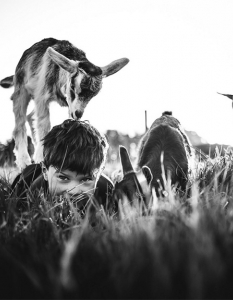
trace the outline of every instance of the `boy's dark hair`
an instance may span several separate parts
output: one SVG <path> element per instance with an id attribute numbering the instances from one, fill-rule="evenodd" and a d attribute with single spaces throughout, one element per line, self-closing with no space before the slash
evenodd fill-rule
<path id="1" fill-rule="evenodd" d="M 44 137 L 43 142 L 44 149 L 43 151 L 45 168 L 52 166 L 58 169 L 68 170 L 91 175 L 96 171 L 104 168 L 108 145 L 106 138 L 100 134 L 97 130 L 86 121 L 81 121 L 70 119 L 64 121 L 61 125 L 54 126 L 50 132 Z"/>

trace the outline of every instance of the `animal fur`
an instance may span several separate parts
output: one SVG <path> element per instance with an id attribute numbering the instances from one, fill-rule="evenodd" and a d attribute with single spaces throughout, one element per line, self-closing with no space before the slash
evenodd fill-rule
<path id="1" fill-rule="evenodd" d="M 150 128 L 144 135 L 139 144 L 138 151 L 138 157 L 136 170 L 135 172 L 132 166 L 129 157 L 126 159 L 122 159 L 122 145 L 120 148 L 120 152 L 123 174 L 123 178 L 116 183 L 114 194 L 114 201 L 121 199 L 125 196 L 131 201 L 140 195 L 140 199 L 144 201 L 147 205 L 150 200 L 152 188 L 154 188 L 157 196 L 166 196 L 166 185 L 164 181 L 162 165 L 164 169 L 166 180 L 170 176 L 172 186 L 173 185 L 178 184 L 178 186 L 182 191 L 186 191 L 186 185 L 188 181 L 192 166 L 194 155 L 189 139 L 182 128 L 179 121 L 173 117 L 171 112 L 165 111 L 160 118 L 156 119 Z M 163 159 L 161 162 L 161 155 Z"/>
<path id="2" fill-rule="evenodd" d="M 189 175 L 191 166 L 191 162 L 193 158 L 193 153 L 189 139 L 182 128 L 180 122 L 172 116 L 171 112 L 164 112 L 161 117 L 155 120 L 148 131 L 145 134 L 140 142 L 137 169 L 142 171 L 147 179 L 147 181 L 151 188 L 154 187 L 158 197 L 165 189 L 165 184 L 162 173 L 162 167 L 164 167 L 166 180 L 170 175 L 171 184 L 178 184 L 183 191 L 185 190 Z M 161 154 L 162 156 L 162 162 L 161 159 Z"/>
<path id="3" fill-rule="evenodd" d="M 16 157 L 15 158 L 14 151 L 15 143 L 14 139 L 10 139 L 12 140 L 8 140 L 5 144 L 0 143 L 0 168 L 12 168 L 16 167 L 15 161 Z M 27 149 L 29 154 L 32 159 L 35 151 L 35 150 L 30 136 L 27 136 L 27 141 L 28 149 Z"/>
<path id="4" fill-rule="evenodd" d="M 104 67 L 98 67 L 88 61 L 84 52 L 73 45 L 68 41 L 51 38 L 47 38 L 35 44 L 24 52 L 16 68 L 15 75 L 7 77 L 0 82 L 1 86 L 7 88 L 14 85 L 14 92 L 11 98 L 13 101 L 13 109 L 15 117 L 15 127 L 13 132 L 13 136 L 15 140 L 15 145 L 16 163 L 21 169 L 30 164 L 31 160 L 27 150 L 27 137 L 25 124 L 27 108 L 31 98 L 35 103 L 35 126 L 37 146 L 36 149 L 35 162 L 40 162 L 43 158 L 43 151 L 41 141 L 51 128 L 50 120 L 49 105 L 54 100 L 62 106 L 68 106 L 70 117 L 77 119 L 81 118 L 87 105 L 91 98 L 98 94 L 102 86 L 102 79 L 117 72 L 127 64 L 129 60 L 125 58 L 119 59 Z"/>

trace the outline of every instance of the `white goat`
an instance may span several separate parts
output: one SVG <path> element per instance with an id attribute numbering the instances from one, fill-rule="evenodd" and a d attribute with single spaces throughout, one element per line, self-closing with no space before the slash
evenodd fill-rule
<path id="1" fill-rule="evenodd" d="M 51 126 L 50 121 L 49 106 L 50 102 L 54 101 L 58 102 L 61 106 L 68 106 L 69 110 L 69 116 L 75 119 L 81 118 L 87 104 L 100 90 L 102 86 L 102 78 L 106 77 L 115 73 L 125 66 L 129 61 L 126 57 L 115 61 L 104 67 L 98 67 L 89 62 L 84 52 L 72 45 L 69 41 L 47 38 L 35 44 L 24 52 L 16 68 L 15 76 L 10 76 L 0 81 L 1 86 L 7 88 L 14 85 L 14 92 L 11 98 L 13 101 L 13 109 L 15 117 L 15 127 L 13 132 L 13 136 L 15 140 L 15 147 L 16 163 L 21 169 L 30 164 L 31 160 L 27 150 L 26 118 L 27 108 L 31 99 L 34 99 L 35 105 L 35 126 L 37 145 L 36 149 L 35 162 L 39 162 L 43 160 L 43 150 L 41 141 L 46 134 L 50 131 Z"/>

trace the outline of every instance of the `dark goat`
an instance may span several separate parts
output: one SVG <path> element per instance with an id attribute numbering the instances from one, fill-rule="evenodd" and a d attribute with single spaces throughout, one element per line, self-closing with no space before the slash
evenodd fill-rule
<path id="1" fill-rule="evenodd" d="M 14 139 L 13 139 L 6 141 L 6 144 L 4 144 L 0 143 L 0 167 L 3 168 L 9 168 L 16 167 L 15 160 L 16 159 L 14 153 L 15 142 Z M 27 138 L 28 152 L 31 158 L 33 157 L 34 151 L 34 146 L 32 142 L 31 137 L 28 136 Z"/>
<path id="2" fill-rule="evenodd" d="M 35 117 L 37 144 L 35 158 L 35 162 L 39 162 L 43 160 L 43 147 L 41 141 L 50 130 L 51 125 L 50 120 L 49 105 L 53 100 L 62 106 L 68 106 L 70 117 L 77 119 L 81 118 L 87 105 L 92 98 L 97 95 L 102 86 L 102 79 L 117 72 L 130 61 L 126 58 L 119 59 L 103 67 L 99 67 L 89 62 L 84 52 L 65 40 L 57 40 L 53 38 L 47 38 L 35 44 L 24 52 L 16 68 L 15 75 L 7 77 L 0 81 L 0 85 L 5 88 L 10 87 L 14 85 L 14 92 L 11 98 L 13 101 L 13 109 L 15 116 L 15 126 L 13 134 L 15 141 L 16 164 L 22 169 L 31 163 L 31 159 L 27 152 L 26 117 L 27 107 L 32 98 L 35 104 Z"/>
<path id="3" fill-rule="evenodd" d="M 162 165 L 164 168 L 166 178 L 170 177 L 172 185 L 177 183 L 181 190 L 185 191 L 190 169 L 190 164 L 193 154 L 189 140 L 177 119 L 173 117 L 171 112 L 164 112 L 161 117 L 155 120 L 149 130 L 145 134 L 140 142 L 139 150 L 139 154 L 137 166 L 138 170 L 142 170 L 143 173 L 147 180 L 147 181 L 151 188 L 154 188 L 158 197 L 165 191 L 165 184 L 163 178 Z"/>

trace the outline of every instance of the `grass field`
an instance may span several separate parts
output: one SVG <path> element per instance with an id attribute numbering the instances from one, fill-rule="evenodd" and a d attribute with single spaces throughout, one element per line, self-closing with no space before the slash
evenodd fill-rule
<path id="1" fill-rule="evenodd" d="M 190 184 L 190 193 L 183 195 L 174 194 L 168 183 L 168 197 L 161 199 L 152 196 L 148 209 L 136 200 L 130 205 L 126 198 L 120 201 L 118 214 L 107 212 L 104 208 L 93 205 L 89 207 L 85 217 L 81 216 L 72 204 L 61 199 L 57 200 L 28 197 L 29 208 L 23 212 L 18 210 L 17 199 L 10 194 L 8 181 L 2 178 L 0 196 L 0 279 L 1 283 L 0 298 L 45 298 L 64 299 L 101 298 L 105 299 L 124 298 L 153 298 L 172 299 L 197 298 L 212 299 L 233 298 L 233 180 L 232 176 L 233 166 L 233 156 L 231 152 L 227 152 L 222 156 L 217 152 L 215 159 L 208 159 L 200 164 Z"/>

